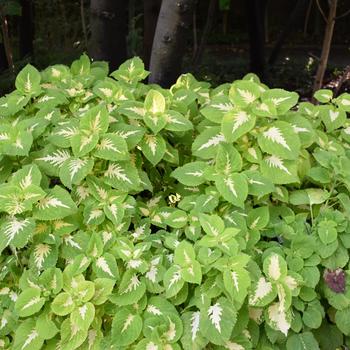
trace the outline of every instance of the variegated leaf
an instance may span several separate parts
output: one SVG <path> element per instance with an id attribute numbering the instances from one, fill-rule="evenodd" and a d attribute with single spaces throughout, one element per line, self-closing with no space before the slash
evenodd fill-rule
<path id="1" fill-rule="evenodd" d="M 223 297 L 221 297 L 212 304 L 202 310 L 201 312 L 200 329 L 202 334 L 205 334 L 206 338 L 211 342 L 217 345 L 222 345 L 230 339 L 232 331 L 237 319 L 237 312 L 233 304 Z"/>
<path id="2" fill-rule="evenodd" d="M 236 105 L 240 107 L 247 107 L 260 97 L 261 93 L 260 88 L 258 84 L 252 81 L 246 80 L 238 80 L 233 83 L 230 89 L 229 94 L 230 100 Z"/>
<path id="3" fill-rule="evenodd" d="M 184 324 L 184 332 L 181 338 L 181 342 L 184 350 L 199 350 L 203 349 L 207 345 L 208 341 L 204 335 L 200 331 L 200 324 L 201 320 L 200 315 L 200 311 L 195 311 L 193 312 L 187 312 L 183 313 L 181 317 Z"/>
<path id="4" fill-rule="evenodd" d="M 260 277 L 258 281 L 254 283 L 251 289 L 249 299 L 249 305 L 257 307 L 264 307 L 276 298 L 277 294 L 276 288 L 271 282 L 267 281 L 264 277 Z"/>
<path id="5" fill-rule="evenodd" d="M 77 208 L 75 204 L 71 198 L 68 192 L 59 186 L 55 186 L 55 187 L 49 190 L 46 196 L 42 199 L 38 203 L 33 211 L 33 216 L 40 220 L 50 220 L 61 219 L 76 212 Z"/>
<path id="6" fill-rule="evenodd" d="M 214 157 L 216 153 L 219 144 L 225 142 L 225 138 L 220 129 L 220 127 L 211 127 L 199 134 L 194 141 L 192 145 L 192 151 L 193 155 L 197 156 L 204 159 L 209 159 Z"/>
<path id="7" fill-rule="evenodd" d="M 112 133 L 106 133 L 100 140 L 96 147 L 94 154 L 96 157 L 108 160 L 116 161 L 123 160 L 128 160 L 129 158 L 128 147 L 126 141 L 122 137 Z"/>
<path id="8" fill-rule="evenodd" d="M 29 318 L 22 322 L 15 331 L 13 349 L 18 350 L 37 350 L 41 349 L 44 343 L 44 339 L 41 337 L 36 329 L 36 323 L 34 318 Z"/>
<path id="9" fill-rule="evenodd" d="M 94 319 L 95 313 L 95 308 L 93 304 L 89 302 L 86 303 L 81 305 L 75 308 L 71 314 L 70 317 L 71 324 L 81 330 L 88 330 L 89 326 L 90 326 Z"/>
<path id="10" fill-rule="evenodd" d="M 15 304 L 15 309 L 17 313 L 20 317 L 27 317 L 34 314 L 40 310 L 44 304 L 46 300 L 42 297 L 41 296 L 40 290 L 36 288 L 28 288 L 22 292 L 18 297 Z"/>
<path id="11" fill-rule="evenodd" d="M 297 136 L 292 127 L 289 123 L 281 121 L 277 121 L 270 126 L 264 131 L 259 134 L 258 138 L 258 142 L 260 147 L 263 151 L 285 159 L 295 159 L 299 156 L 300 143 L 298 135 Z"/>
<path id="12" fill-rule="evenodd" d="M 233 111 L 234 107 L 234 106 L 230 101 L 228 97 L 224 95 L 220 96 L 213 97 L 209 104 L 200 110 L 201 114 L 207 119 L 215 123 L 220 124 L 225 115 L 229 112 Z"/>
<path id="13" fill-rule="evenodd" d="M 123 191 L 137 188 L 140 180 L 138 174 L 137 169 L 128 162 L 124 161 L 118 162 L 110 162 L 107 169 L 104 174 L 104 181 L 111 186 L 116 189 L 123 190 Z"/>
<path id="14" fill-rule="evenodd" d="M 285 261 L 281 255 L 274 253 L 272 253 L 265 258 L 263 262 L 263 269 L 265 274 L 268 278 L 270 281 L 275 282 L 280 280 L 286 277 L 287 273 L 287 265 Z"/>
<path id="15" fill-rule="evenodd" d="M 242 208 L 244 207 L 244 203 L 247 197 L 248 193 L 248 186 L 246 177 L 244 175 L 237 173 L 233 173 L 225 176 L 220 176 L 215 179 L 215 185 L 217 189 L 224 199 L 233 204 L 237 206 Z"/>
<path id="16" fill-rule="evenodd" d="M 232 142 L 236 140 L 253 129 L 255 125 L 256 117 L 253 115 L 243 110 L 234 109 L 226 114 L 223 119 L 221 125 L 222 132 L 225 137 L 226 141 Z"/>
<path id="17" fill-rule="evenodd" d="M 118 310 L 113 320 L 112 325 L 112 339 L 121 346 L 127 346 L 131 344 L 136 340 L 137 340 L 140 335 L 142 330 L 143 322 L 141 316 L 132 312 L 132 310 L 128 308 L 123 308 Z"/>
<path id="18" fill-rule="evenodd" d="M 93 167 L 94 163 L 93 159 L 89 158 L 82 158 L 72 157 L 65 161 L 60 169 L 59 175 L 63 185 L 69 188 L 72 188 L 72 185 L 79 185 L 91 171 Z"/>
<path id="19" fill-rule="evenodd" d="M 290 312 L 286 310 L 282 307 L 280 303 L 275 303 L 271 305 L 270 305 L 268 309 L 266 310 L 265 315 L 267 322 L 272 328 L 281 332 L 286 336 L 288 335 L 288 332 L 291 327 L 291 317 Z"/>
<path id="20" fill-rule="evenodd" d="M 141 142 L 140 141 L 139 148 L 140 146 L 142 152 L 147 159 L 154 165 L 158 164 L 162 159 L 163 158 L 166 151 L 166 145 L 165 141 L 162 136 L 158 135 L 154 135 L 146 134 Z"/>
<path id="21" fill-rule="evenodd" d="M 118 292 L 117 294 L 113 294 L 110 298 L 111 301 L 116 304 L 121 306 L 126 305 L 131 305 L 138 302 L 143 296 L 146 290 L 146 286 L 143 278 L 138 275 L 135 271 L 131 270 L 127 270 L 124 274 L 122 279 L 119 285 Z"/>
<path id="22" fill-rule="evenodd" d="M 296 92 L 291 92 L 281 89 L 276 89 L 278 88 L 274 89 L 268 89 L 261 95 L 261 99 L 263 103 L 266 102 L 272 102 L 276 108 L 278 116 L 284 114 L 293 107 L 297 104 L 299 96 Z"/>
<path id="23" fill-rule="evenodd" d="M 54 145 L 58 147 L 67 148 L 71 145 L 70 141 L 72 137 L 78 134 L 79 130 L 79 121 L 76 119 L 70 119 L 72 120 L 59 122 L 56 127 L 52 130 L 48 137 L 48 140 Z"/>
<path id="24" fill-rule="evenodd" d="M 187 131 L 193 129 L 193 126 L 190 120 L 177 111 L 170 110 L 165 113 L 165 117 L 166 121 L 165 129 L 168 130 L 176 132 L 182 132 Z"/>
<path id="25" fill-rule="evenodd" d="M 187 186 L 197 186 L 205 182 L 205 175 L 207 168 L 208 170 L 208 166 L 205 162 L 199 161 L 187 163 L 181 167 L 176 168 L 171 174 L 171 176 L 177 179 L 181 183 Z"/>
<path id="26" fill-rule="evenodd" d="M 14 216 L 5 219 L 2 223 L 0 230 L 0 253 L 7 245 L 12 245 L 18 248 L 23 248 L 27 244 L 28 240 L 32 237 L 35 227 L 35 222 L 32 218 L 28 218 L 24 219 Z"/>
<path id="27" fill-rule="evenodd" d="M 271 180 L 275 184 L 285 184 L 292 183 L 300 181 L 297 174 L 297 165 L 295 161 L 288 160 L 284 160 L 276 155 L 272 155 L 264 158 L 260 165 L 261 172 L 263 176 Z"/>

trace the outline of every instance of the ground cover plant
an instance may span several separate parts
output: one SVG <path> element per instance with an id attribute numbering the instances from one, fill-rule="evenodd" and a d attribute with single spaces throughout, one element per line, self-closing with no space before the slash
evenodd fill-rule
<path id="1" fill-rule="evenodd" d="M 318 105 L 298 101 L 298 94 L 280 89 L 270 89 L 251 74 L 230 84 L 224 84 L 214 89 L 189 74 L 182 75 L 169 90 L 142 83 L 148 74 L 139 58 L 131 59 L 109 75 L 104 62 L 92 62 L 84 55 L 70 66 L 54 65 L 41 72 L 28 64 L 17 76 L 15 91 L 0 100 L 0 349 L 30 350 L 43 349 L 133 349 L 137 350 L 256 349 L 333 349 L 349 346 L 350 325 L 349 232 L 350 204 L 350 123 L 347 118 L 350 107 L 350 94 L 334 98 L 328 89 L 316 92 Z"/>

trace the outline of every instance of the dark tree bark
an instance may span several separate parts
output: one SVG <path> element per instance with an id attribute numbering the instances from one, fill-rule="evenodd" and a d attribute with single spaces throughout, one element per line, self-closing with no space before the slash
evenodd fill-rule
<path id="1" fill-rule="evenodd" d="M 160 11 L 153 43 L 150 64 L 150 68 L 151 74 L 149 80 L 150 83 L 157 83 L 164 87 L 167 87 L 174 83 L 181 72 L 182 64 L 182 60 L 186 47 L 186 40 L 192 19 L 192 14 L 196 0 L 163 0 Z"/>
<path id="2" fill-rule="evenodd" d="M 203 54 L 206 43 L 214 21 L 217 7 L 217 0 L 210 0 L 208 8 L 207 17 L 205 25 L 202 34 L 200 43 L 195 53 L 193 60 L 193 66 L 195 67 L 199 65 Z"/>
<path id="3" fill-rule="evenodd" d="M 150 58 L 152 50 L 153 40 L 155 33 L 159 13 L 161 4 L 161 0 L 144 0 L 143 5 L 144 3 L 144 20 L 143 49 L 143 59 L 146 69 L 149 69 Z"/>
<path id="4" fill-rule="evenodd" d="M 92 59 L 97 60 L 103 60 L 109 63 L 110 70 L 115 70 L 119 65 L 125 61 L 127 54 L 126 40 L 128 27 L 127 5 L 127 1 L 123 0 L 91 0 L 90 11 L 91 16 L 90 21 L 91 34 L 89 52 Z"/>
<path id="5" fill-rule="evenodd" d="M 268 61 L 269 65 L 273 65 L 276 61 L 281 51 L 282 47 L 288 36 L 289 35 L 294 32 L 295 25 L 300 14 L 305 8 L 308 1 L 309 0 L 298 0 L 295 6 L 288 19 L 284 28 L 280 34 L 273 48 Z"/>
<path id="6" fill-rule="evenodd" d="M 265 15 L 267 0 L 247 0 L 246 4 L 247 6 L 248 29 L 250 45 L 250 70 L 260 76 L 260 78 L 264 79 L 265 71 Z"/>
<path id="7" fill-rule="evenodd" d="M 6 55 L 5 49 L 3 43 L 0 43 L 0 72 L 8 68 L 8 65 Z"/>
<path id="8" fill-rule="evenodd" d="M 325 72 L 327 67 L 329 54 L 330 51 L 333 34 L 336 17 L 337 8 L 337 4 L 338 0 L 330 0 L 330 7 L 326 25 L 323 43 L 321 56 L 320 61 L 315 78 L 313 89 L 313 94 L 322 87 Z"/>
<path id="9" fill-rule="evenodd" d="M 20 18 L 20 40 L 19 44 L 20 56 L 22 58 L 26 56 L 31 55 L 33 52 L 34 28 L 34 11 L 33 4 L 32 0 L 21 0 L 22 14 Z"/>

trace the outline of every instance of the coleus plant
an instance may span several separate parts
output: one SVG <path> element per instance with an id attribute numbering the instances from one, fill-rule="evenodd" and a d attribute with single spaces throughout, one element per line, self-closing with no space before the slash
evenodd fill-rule
<path id="1" fill-rule="evenodd" d="M 0 349 L 31 350 L 114 349 L 157 350 L 332 349 L 349 345 L 350 295 L 349 265 L 350 171 L 350 122 L 346 119 L 350 108 L 350 94 L 333 98 L 331 90 L 320 90 L 315 95 L 319 105 L 298 101 L 298 94 L 280 89 L 270 89 L 250 73 L 241 80 L 214 88 L 188 74 L 182 75 L 169 90 L 142 83 L 148 74 L 139 58 L 130 59 L 109 75 L 105 62 L 92 62 L 84 55 L 70 66 L 54 65 L 41 72 L 28 64 L 17 76 L 16 90 L 0 100 Z"/>

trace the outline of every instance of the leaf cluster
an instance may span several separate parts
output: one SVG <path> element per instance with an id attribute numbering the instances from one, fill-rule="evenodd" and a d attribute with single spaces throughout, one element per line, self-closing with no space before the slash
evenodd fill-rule
<path id="1" fill-rule="evenodd" d="M 330 90 L 319 90 L 315 96 L 320 104 L 300 102 L 297 94 L 280 89 L 270 89 L 251 74 L 230 84 L 224 84 L 214 89 L 207 83 L 197 81 L 191 74 L 182 75 L 170 89 L 142 83 L 148 74 L 139 58 L 130 59 L 109 75 L 105 62 L 92 62 L 84 55 L 70 66 L 54 65 L 41 72 L 28 64 L 16 77 L 16 90 L 0 100 L 0 349 L 30 350 L 45 349 L 71 350 L 75 349 L 160 350 L 332 349 L 349 344 L 350 294 L 349 266 L 350 170 L 350 123 L 347 118 L 350 107 L 350 94 L 333 98 Z"/>

